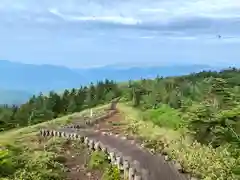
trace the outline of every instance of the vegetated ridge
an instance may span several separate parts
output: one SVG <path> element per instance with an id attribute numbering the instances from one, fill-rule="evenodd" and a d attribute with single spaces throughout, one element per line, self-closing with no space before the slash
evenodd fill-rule
<path id="1" fill-rule="evenodd" d="M 172 158 L 179 160 L 188 172 L 190 171 L 203 179 L 239 179 L 240 145 L 239 137 L 240 131 L 240 69 L 233 68 L 217 72 L 204 71 L 199 73 L 184 76 L 164 78 L 158 77 L 154 80 L 144 79 L 119 85 L 111 81 L 100 82 L 94 86 L 84 87 L 78 89 L 66 90 L 61 96 L 53 92 L 50 93 L 48 97 L 42 95 L 33 97 L 25 104 L 19 107 L 2 107 L 2 112 L 1 127 L 3 131 L 16 127 L 29 125 L 45 121 L 62 115 L 79 111 L 106 102 L 113 98 L 121 96 L 123 101 L 132 102 L 133 108 L 121 106 L 120 110 L 129 115 L 125 117 L 132 116 L 128 123 L 134 127 L 132 133 L 153 141 L 155 145 L 154 149 L 158 151 L 158 141 L 162 142 L 160 135 L 165 136 L 164 139 L 167 143 Z M 150 132 L 146 133 L 146 125 L 149 125 Z M 137 120 L 133 124 L 133 118 Z M 176 133 L 178 136 L 171 136 Z"/>

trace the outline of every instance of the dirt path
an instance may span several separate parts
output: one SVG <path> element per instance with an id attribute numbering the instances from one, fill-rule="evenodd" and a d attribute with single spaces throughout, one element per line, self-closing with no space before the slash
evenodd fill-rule
<path id="1" fill-rule="evenodd" d="M 147 151 L 141 148 L 135 144 L 132 144 L 131 141 L 127 140 L 111 135 L 106 134 L 102 134 L 101 131 L 107 131 L 116 133 L 120 134 L 124 133 L 122 128 L 123 126 L 118 126 L 118 124 L 121 124 L 121 114 L 117 113 L 103 122 L 94 126 L 94 128 L 86 130 L 82 129 L 65 128 L 60 130 L 69 133 L 76 133 L 80 135 L 89 137 L 99 141 L 106 145 L 116 149 L 122 153 L 125 156 L 131 157 L 133 160 L 137 160 L 142 168 L 149 170 L 150 174 L 149 180 L 185 180 L 186 178 L 181 174 L 170 164 L 165 161 L 160 156 L 154 155 Z M 101 130 L 98 132 L 92 131 L 95 129 Z"/>
<path id="2" fill-rule="evenodd" d="M 107 132 L 111 132 L 117 134 L 124 134 L 125 129 L 125 125 L 123 123 L 122 118 L 123 118 L 120 113 L 117 113 L 115 114 L 111 117 L 105 120 L 100 122 L 100 123 L 94 125 L 93 129 L 96 130 Z"/>
<path id="3" fill-rule="evenodd" d="M 126 127 L 123 123 L 122 118 L 120 113 L 117 113 L 112 116 L 91 127 L 91 126 L 80 128 L 65 127 L 57 130 L 59 131 L 69 133 L 73 133 L 99 141 L 105 145 L 115 149 L 119 152 L 125 157 L 131 157 L 132 160 L 136 160 L 140 163 L 140 167 L 148 170 L 150 173 L 148 180 L 185 180 L 187 179 L 184 175 L 180 174 L 174 166 L 168 162 L 165 161 L 162 157 L 158 155 L 154 155 L 145 149 L 142 148 L 135 143 L 129 140 L 123 139 L 114 135 L 107 134 L 101 133 L 101 131 L 114 133 L 115 134 L 125 134 Z M 76 161 L 82 161 L 80 159 Z M 74 124 L 76 124 L 76 120 Z M 115 105 L 116 107 L 116 102 Z M 73 179 L 76 180 L 78 179 Z"/>

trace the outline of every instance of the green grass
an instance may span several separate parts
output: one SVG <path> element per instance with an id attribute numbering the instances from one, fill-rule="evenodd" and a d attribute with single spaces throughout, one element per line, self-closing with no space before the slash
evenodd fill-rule
<path id="1" fill-rule="evenodd" d="M 173 109 L 166 105 L 161 105 L 159 108 L 155 109 L 151 109 L 144 111 L 143 116 L 143 120 L 147 120 L 146 121 L 150 120 L 156 125 L 163 127 L 171 128 L 176 130 L 182 127 L 184 127 L 185 123 L 183 119 L 181 118 L 180 114 L 181 113 L 174 109 Z"/>
<path id="2" fill-rule="evenodd" d="M 184 167 L 185 171 L 193 173 L 195 176 L 200 177 L 205 180 L 235 180 L 240 178 L 232 172 L 236 171 L 236 167 L 240 164 L 240 159 L 235 159 L 231 157 L 226 147 L 221 147 L 217 149 L 214 149 L 210 146 L 204 146 L 192 140 L 188 132 L 184 126 L 180 127 L 176 121 L 178 120 L 182 123 L 176 114 L 169 109 L 165 113 L 160 110 L 152 111 L 153 113 L 151 115 L 151 111 L 147 112 L 147 116 L 143 112 L 129 106 L 125 104 L 120 103 L 118 107 L 124 115 L 124 121 L 128 124 L 127 127 L 128 132 L 142 139 L 146 142 L 153 148 L 157 151 L 162 151 L 164 145 L 165 147 L 164 151 L 166 151 L 170 157 L 178 161 Z M 146 119 L 148 116 L 149 120 L 147 122 Z M 174 129 L 176 124 L 178 128 Z M 153 120 L 149 119 L 153 117 Z"/>
<path id="3" fill-rule="evenodd" d="M 91 153 L 90 161 L 89 162 L 88 167 L 91 169 L 95 169 L 106 168 L 108 164 L 108 158 L 106 154 L 102 152 L 95 151 Z"/>
<path id="4" fill-rule="evenodd" d="M 41 128 L 49 128 L 64 125 L 69 123 L 74 119 L 79 117 L 80 118 L 84 116 L 90 116 L 90 109 L 87 109 L 81 112 L 75 113 L 48 121 L 34 125 L 25 127 L 24 128 L 14 129 L 7 131 L 1 132 L 0 135 L 0 146 L 2 143 L 3 145 L 5 141 L 7 143 L 10 141 L 19 139 L 23 138 L 27 136 L 31 136 L 36 135 Z M 93 114 L 100 115 L 103 111 L 108 105 L 101 105 L 103 106 L 98 106 L 95 108 L 93 108 Z"/>

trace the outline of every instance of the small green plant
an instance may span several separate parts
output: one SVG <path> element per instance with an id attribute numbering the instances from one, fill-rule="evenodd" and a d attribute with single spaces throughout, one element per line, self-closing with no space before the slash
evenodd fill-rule
<path id="1" fill-rule="evenodd" d="M 13 173 L 14 171 L 14 164 L 13 160 L 11 156 L 12 153 L 8 150 L 7 149 L 5 150 L 1 150 L 0 153 L 0 176 L 4 176 L 2 177 L 8 176 L 8 175 Z"/>
<path id="2" fill-rule="evenodd" d="M 103 168 L 107 166 L 107 155 L 104 153 L 99 151 L 95 151 L 91 153 L 90 160 L 88 166 L 91 169 L 98 169 Z"/>
<path id="3" fill-rule="evenodd" d="M 109 165 L 105 170 L 103 175 L 102 180 L 120 180 L 122 179 L 120 173 L 119 169 L 114 165 L 113 167 L 113 165 Z"/>
<path id="4" fill-rule="evenodd" d="M 22 156 L 18 155 L 21 153 L 21 149 L 20 149 L 16 147 L 11 146 L 7 146 L 7 147 L 1 149 L 0 152 L 0 177 L 7 177 L 13 175 L 18 168 L 22 167 L 23 163 L 23 159 Z"/>

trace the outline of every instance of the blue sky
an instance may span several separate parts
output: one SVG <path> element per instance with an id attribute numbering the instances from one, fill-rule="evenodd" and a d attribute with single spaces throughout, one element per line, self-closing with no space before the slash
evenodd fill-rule
<path id="1" fill-rule="evenodd" d="M 240 65 L 240 0 L 141 0 L 31 0 L 1 0 L 0 5 L 0 59 L 29 63 L 42 64 L 55 64 L 73 67 L 94 66 L 112 64 L 183 64 L 194 64 L 192 63 L 215 65 Z M 220 39 L 216 38 L 219 33 L 223 37 Z"/>

